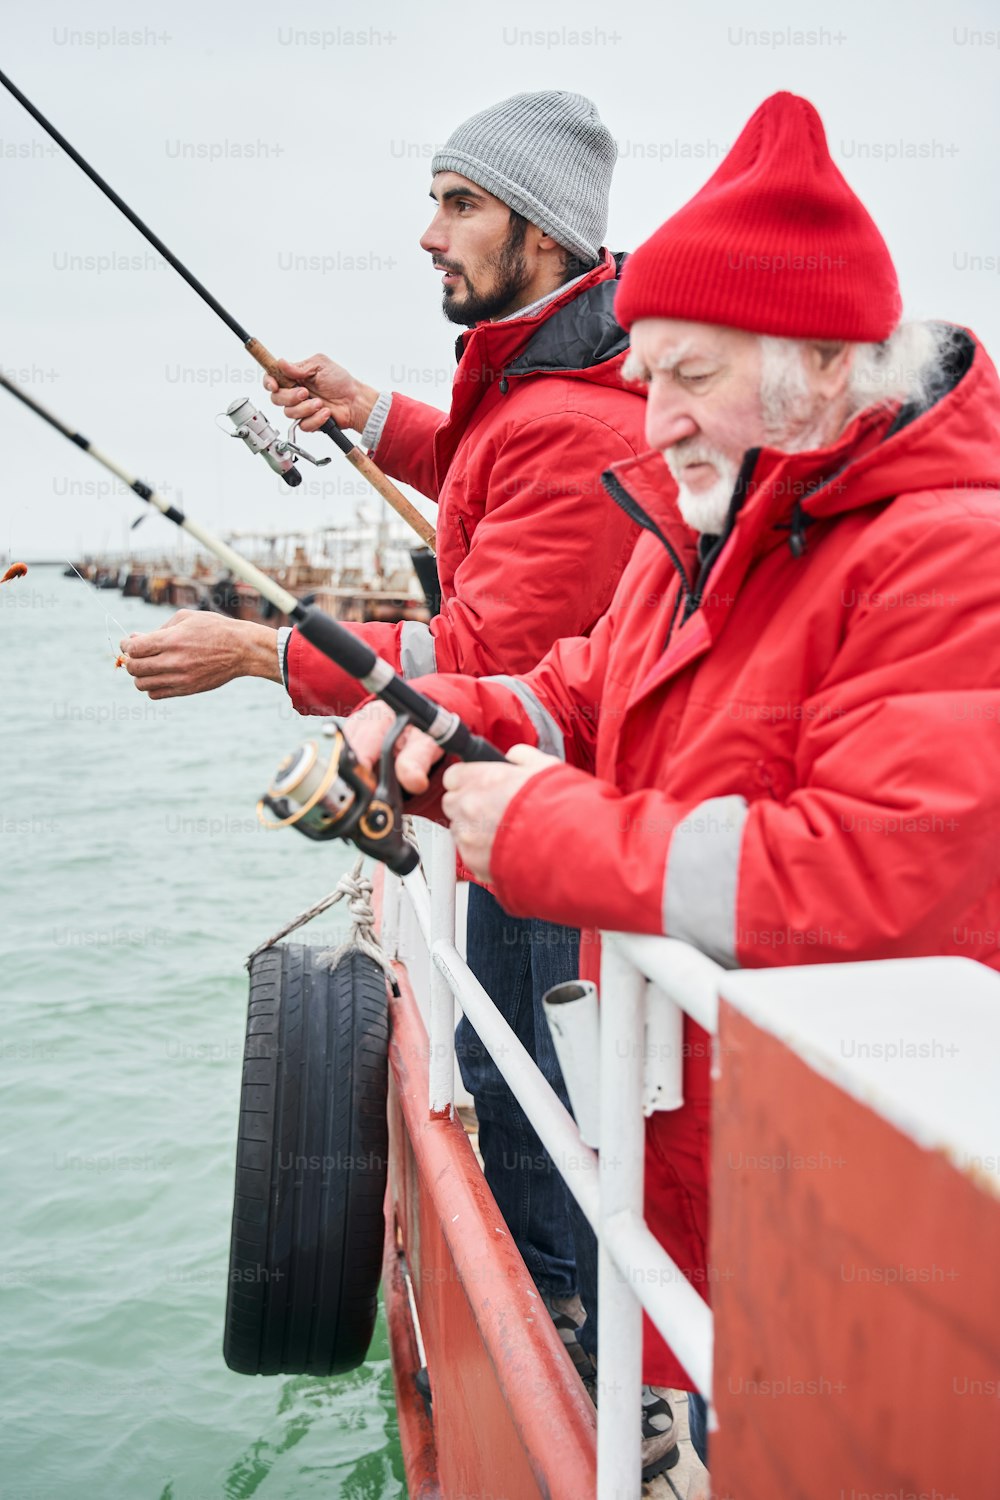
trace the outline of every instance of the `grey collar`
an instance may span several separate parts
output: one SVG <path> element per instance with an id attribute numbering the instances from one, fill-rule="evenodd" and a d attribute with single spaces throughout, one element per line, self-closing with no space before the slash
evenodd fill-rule
<path id="1" fill-rule="evenodd" d="M 584 276 L 590 274 L 589 271 L 563 284 L 534 302 L 494 321 L 503 322 L 518 318 L 534 315 L 554 299 L 582 280 Z"/>

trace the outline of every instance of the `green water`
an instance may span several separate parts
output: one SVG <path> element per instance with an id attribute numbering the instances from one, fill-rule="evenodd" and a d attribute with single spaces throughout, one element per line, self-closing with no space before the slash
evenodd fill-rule
<path id="1" fill-rule="evenodd" d="M 274 767 L 307 729 L 276 684 L 239 681 L 211 695 L 151 704 L 112 662 L 119 629 L 103 617 L 109 609 L 126 629 L 155 629 L 170 613 L 34 567 L 27 578 L 0 588 L 0 676 L 4 722 L 0 754 L 0 878 L 3 1086 L 0 1095 L 0 1272 L 3 1420 L 0 1436 L 0 1495 L 11 1500 L 289 1500 L 293 1497 L 358 1500 L 406 1495 L 383 1318 L 366 1366 L 329 1382 L 305 1377 L 247 1379 L 225 1369 L 221 1349 L 246 993 L 245 955 L 283 922 L 333 887 L 350 858 L 343 845 L 315 846 L 292 832 L 259 831 L 253 808 Z M 338 908 L 312 927 L 310 940 L 331 940 L 342 932 Z"/>

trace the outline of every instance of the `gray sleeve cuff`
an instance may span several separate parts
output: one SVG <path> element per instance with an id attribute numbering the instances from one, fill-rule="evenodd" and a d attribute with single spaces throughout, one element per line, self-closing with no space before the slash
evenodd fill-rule
<path id="1" fill-rule="evenodd" d="M 739 865 L 748 805 L 744 798 L 735 794 L 708 799 L 692 809 L 674 831 L 669 848 L 664 891 L 664 934 L 689 943 L 726 968 L 737 967 L 737 910 Z"/>
<path id="2" fill-rule="evenodd" d="M 392 399 L 392 392 L 381 392 L 378 397 L 373 407 L 361 436 L 361 447 L 370 453 L 376 448 L 381 438 L 382 432 L 390 410 Z"/>
<path id="3" fill-rule="evenodd" d="M 288 685 L 287 658 L 287 647 L 291 632 L 291 627 L 280 627 L 277 632 L 277 652 L 281 679 L 287 691 Z"/>

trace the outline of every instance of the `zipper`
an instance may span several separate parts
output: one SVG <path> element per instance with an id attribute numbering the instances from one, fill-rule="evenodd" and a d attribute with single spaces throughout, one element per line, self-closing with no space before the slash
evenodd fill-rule
<path id="1" fill-rule="evenodd" d="M 466 556 L 470 554 L 471 545 L 468 533 L 463 519 L 460 514 L 457 518 L 458 528 L 459 526 Z"/>
<path id="2" fill-rule="evenodd" d="M 613 500 L 630 518 L 642 528 L 651 532 L 660 540 L 666 550 L 680 581 L 680 597 L 692 598 L 691 584 L 683 565 L 677 553 L 668 539 L 656 524 L 632 497 L 615 474 L 610 470 L 601 475 L 601 483 Z"/>

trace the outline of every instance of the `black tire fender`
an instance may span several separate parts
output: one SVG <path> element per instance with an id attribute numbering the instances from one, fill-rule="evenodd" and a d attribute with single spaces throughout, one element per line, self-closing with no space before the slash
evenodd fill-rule
<path id="1" fill-rule="evenodd" d="M 332 971 L 319 961 L 320 949 L 289 943 L 258 954 L 251 967 L 224 1340 L 225 1363 L 238 1373 L 334 1375 L 356 1368 L 366 1357 L 374 1327 L 382 1262 L 388 1146 L 386 1109 L 388 1024 L 386 980 L 376 962 L 354 949 Z"/>

